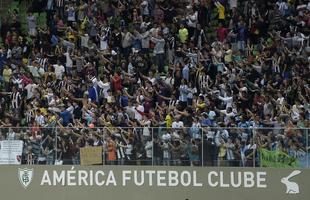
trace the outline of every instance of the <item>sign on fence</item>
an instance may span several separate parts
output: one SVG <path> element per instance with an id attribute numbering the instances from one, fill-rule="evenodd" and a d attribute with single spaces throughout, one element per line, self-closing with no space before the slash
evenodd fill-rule
<path id="1" fill-rule="evenodd" d="M 89 165 L 102 164 L 103 159 L 102 158 L 102 147 L 83 147 L 85 148 L 80 148 L 80 159 L 81 165 Z"/>
<path id="2" fill-rule="evenodd" d="M 283 168 L 290 167 L 298 167 L 298 160 L 295 158 L 290 156 L 283 152 L 277 151 L 269 151 L 265 149 L 260 149 L 261 165 L 263 167 L 274 167 L 279 168 L 279 167 Z"/>
<path id="3" fill-rule="evenodd" d="M 12 164 L 19 165 L 21 164 L 23 148 L 23 141 L 19 140 L 3 140 L 5 141 L 0 141 L 0 164 Z"/>

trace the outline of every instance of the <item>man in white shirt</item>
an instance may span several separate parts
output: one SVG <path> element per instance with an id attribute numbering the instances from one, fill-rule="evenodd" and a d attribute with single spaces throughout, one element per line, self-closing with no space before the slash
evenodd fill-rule
<path id="1" fill-rule="evenodd" d="M 226 124 L 230 122 L 230 118 L 233 117 L 235 117 L 236 114 L 234 113 L 231 107 L 227 107 L 226 110 L 220 110 L 220 113 L 225 115 L 224 120 L 224 121 Z"/>
<path id="2" fill-rule="evenodd" d="M 81 47 L 89 48 L 88 47 L 89 35 L 87 34 L 83 35 L 85 36 L 80 36 L 81 40 Z"/>
<path id="3" fill-rule="evenodd" d="M 73 62 L 71 56 L 70 57 L 70 52 L 68 51 L 65 53 L 64 54 L 66 58 L 66 73 L 69 75 L 73 74 L 72 73 Z"/>
<path id="4" fill-rule="evenodd" d="M 150 165 L 152 164 L 153 148 L 153 142 L 151 136 L 146 143 L 145 145 L 145 149 L 147 161 L 147 163 L 145 164 Z"/>
<path id="5" fill-rule="evenodd" d="M 169 132 L 165 132 L 162 136 L 162 140 L 167 142 L 170 141 L 171 141 L 171 136 Z"/>
<path id="6" fill-rule="evenodd" d="M 232 107 L 233 99 L 233 98 L 230 91 L 227 91 L 227 92 L 225 97 L 219 96 L 218 97 L 220 100 L 224 102 L 225 105 L 226 103 L 226 109 L 230 107 Z"/>
<path id="7" fill-rule="evenodd" d="M 172 128 L 177 129 L 185 127 L 184 126 L 184 125 L 182 121 L 180 121 L 180 117 L 178 117 L 175 119 L 177 120 L 172 123 Z"/>
<path id="8" fill-rule="evenodd" d="M 134 110 L 135 114 L 135 119 L 139 121 L 141 121 L 143 119 L 144 107 L 141 105 L 137 104 L 135 108 L 135 112 Z"/>
<path id="9" fill-rule="evenodd" d="M 43 115 L 39 110 L 35 118 L 35 121 L 41 126 L 43 126 L 45 123 L 45 119 Z"/>
<path id="10" fill-rule="evenodd" d="M 198 12 L 196 11 L 192 13 L 186 17 L 187 21 L 187 24 L 189 27 L 196 28 L 198 20 Z"/>
<path id="11" fill-rule="evenodd" d="M 55 70 L 56 79 L 58 80 L 62 80 L 63 76 L 63 74 L 65 71 L 65 70 L 64 66 L 59 63 L 59 60 L 56 65 L 55 63 L 53 66 Z"/>
<path id="12" fill-rule="evenodd" d="M 40 78 L 39 70 L 39 66 L 37 61 L 35 61 L 31 64 L 33 65 L 29 65 L 27 66 L 29 70 L 33 77 L 38 78 Z"/>
<path id="13" fill-rule="evenodd" d="M 232 11 L 233 8 L 237 8 L 238 1 L 236 0 L 229 0 L 229 6 Z"/>
<path id="14" fill-rule="evenodd" d="M 32 98 L 33 97 L 35 88 L 37 88 L 37 85 L 35 84 L 29 84 L 25 86 L 25 88 L 27 91 L 27 100 Z"/>

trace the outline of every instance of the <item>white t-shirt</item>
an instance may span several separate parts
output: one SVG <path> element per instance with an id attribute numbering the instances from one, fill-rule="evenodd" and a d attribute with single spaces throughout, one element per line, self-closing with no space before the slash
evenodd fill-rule
<path id="1" fill-rule="evenodd" d="M 230 8 L 230 9 L 237 8 L 237 0 L 229 0 Z"/>
<path id="2" fill-rule="evenodd" d="M 187 17 L 188 21 L 188 26 L 195 28 L 196 28 L 198 20 L 198 12 L 196 11 L 195 13 Z"/>
<path id="3" fill-rule="evenodd" d="M 33 77 L 39 78 L 40 76 L 39 71 L 38 73 L 38 68 L 30 65 L 27 66 Z"/>
<path id="4" fill-rule="evenodd" d="M 88 46 L 89 36 L 87 35 L 83 36 L 81 36 L 81 47 L 85 47 L 88 48 Z"/>
<path id="5" fill-rule="evenodd" d="M 105 35 L 103 36 L 101 36 L 100 39 L 100 50 L 103 51 L 107 50 L 108 49 L 108 45 L 107 36 Z"/>
<path id="6" fill-rule="evenodd" d="M 224 122 L 226 123 L 230 122 L 230 118 L 235 116 L 235 113 L 233 112 L 227 113 L 227 111 L 225 110 L 221 110 L 219 111 L 225 115 Z"/>
<path id="7" fill-rule="evenodd" d="M 162 140 L 166 141 L 170 141 L 171 139 L 171 135 L 168 133 L 164 133 L 166 134 L 162 135 Z"/>
<path id="8" fill-rule="evenodd" d="M 284 100 L 284 97 L 280 97 L 282 98 L 278 98 L 276 101 L 278 105 L 282 105 Z"/>
<path id="9" fill-rule="evenodd" d="M 140 105 L 136 107 L 135 112 L 135 119 L 139 121 L 143 120 L 142 119 L 142 115 L 137 111 L 144 112 L 144 107 L 141 105 Z"/>
<path id="10" fill-rule="evenodd" d="M 141 7 L 141 11 L 142 15 L 149 15 L 148 1 L 144 0 L 140 5 Z"/>
<path id="11" fill-rule="evenodd" d="M 55 73 L 56 77 L 58 80 L 62 80 L 63 73 L 65 72 L 64 66 L 62 65 L 61 65 L 56 64 L 52 66 L 55 68 Z"/>
<path id="12" fill-rule="evenodd" d="M 73 62 L 71 58 L 69 53 L 67 52 L 63 54 L 66 56 L 66 67 L 72 68 L 73 64 Z"/>
<path id="13" fill-rule="evenodd" d="M 29 99 L 33 97 L 34 89 L 38 86 L 35 84 L 27 84 L 29 85 L 25 86 L 25 88 L 27 91 L 27 99 Z"/>
<path id="14" fill-rule="evenodd" d="M 144 123 L 143 132 L 143 136 L 147 137 L 150 136 L 150 132 L 149 128 L 151 125 L 151 121 L 149 120 L 145 121 L 143 121 Z"/>
<path id="15" fill-rule="evenodd" d="M 128 144 L 126 145 L 125 154 L 128 155 L 132 155 L 133 148 L 132 144 Z"/>
<path id="16" fill-rule="evenodd" d="M 147 159 L 148 158 L 152 158 L 152 153 L 153 151 L 152 150 L 153 146 L 153 142 L 152 141 L 148 141 L 148 143 L 147 141 L 145 146 L 146 154 Z"/>
<path id="17" fill-rule="evenodd" d="M 184 125 L 182 121 L 176 122 L 176 121 L 172 123 L 172 128 L 180 128 L 184 127 Z"/>
<path id="18" fill-rule="evenodd" d="M 226 105 L 226 108 L 231 107 L 232 107 L 233 99 L 233 97 L 223 97 L 219 96 L 219 99 L 223 101 Z"/>

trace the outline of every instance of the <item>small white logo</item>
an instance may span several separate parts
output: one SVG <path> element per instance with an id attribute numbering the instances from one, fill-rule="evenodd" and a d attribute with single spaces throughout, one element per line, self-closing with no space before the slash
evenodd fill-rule
<path id="1" fill-rule="evenodd" d="M 288 180 L 291 178 L 292 178 L 301 173 L 301 171 L 299 170 L 294 170 L 293 172 L 286 177 L 282 178 L 281 181 L 284 185 L 285 183 L 287 190 L 286 188 L 286 193 L 289 194 L 298 194 L 299 192 L 299 186 L 296 182 L 292 182 Z"/>
<path id="2" fill-rule="evenodd" d="M 25 189 L 28 187 L 32 180 L 33 176 L 33 169 L 24 168 L 24 169 L 19 168 L 18 171 L 18 177 L 21 184 Z"/>

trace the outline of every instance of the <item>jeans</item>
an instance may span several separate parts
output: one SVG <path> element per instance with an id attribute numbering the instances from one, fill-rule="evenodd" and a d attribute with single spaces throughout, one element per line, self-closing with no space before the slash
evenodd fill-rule
<path id="1" fill-rule="evenodd" d="M 160 73 L 164 72 L 165 58 L 165 54 L 163 53 L 161 54 L 156 54 L 156 63 L 158 70 L 159 74 Z"/>
<path id="2" fill-rule="evenodd" d="M 124 165 L 125 161 L 125 159 L 123 158 L 119 158 L 117 161 L 117 165 Z"/>
<path id="3" fill-rule="evenodd" d="M 48 155 L 46 159 L 46 165 L 54 165 L 54 158 L 55 157 L 51 156 Z"/>
<path id="4" fill-rule="evenodd" d="M 166 166 L 170 166 L 170 158 L 163 158 L 163 165 Z"/>
<path id="5" fill-rule="evenodd" d="M 73 156 L 72 159 L 72 164 L 75 165 L 79 165 L 80 164 L 78 156 Z"/>
<path id="6" fill-rule="evenodd" d="M 66 70 L 66 74 L 67 76 L 71 76 L 72 74 L 72 67 L 67 67 L 65 68 Z"/>
<path id="7" fill-rule="evenodd" d="M 157 156 L 154 156 L 154 161 L 153 165 L 161 165 L 161 158 Z"/>

